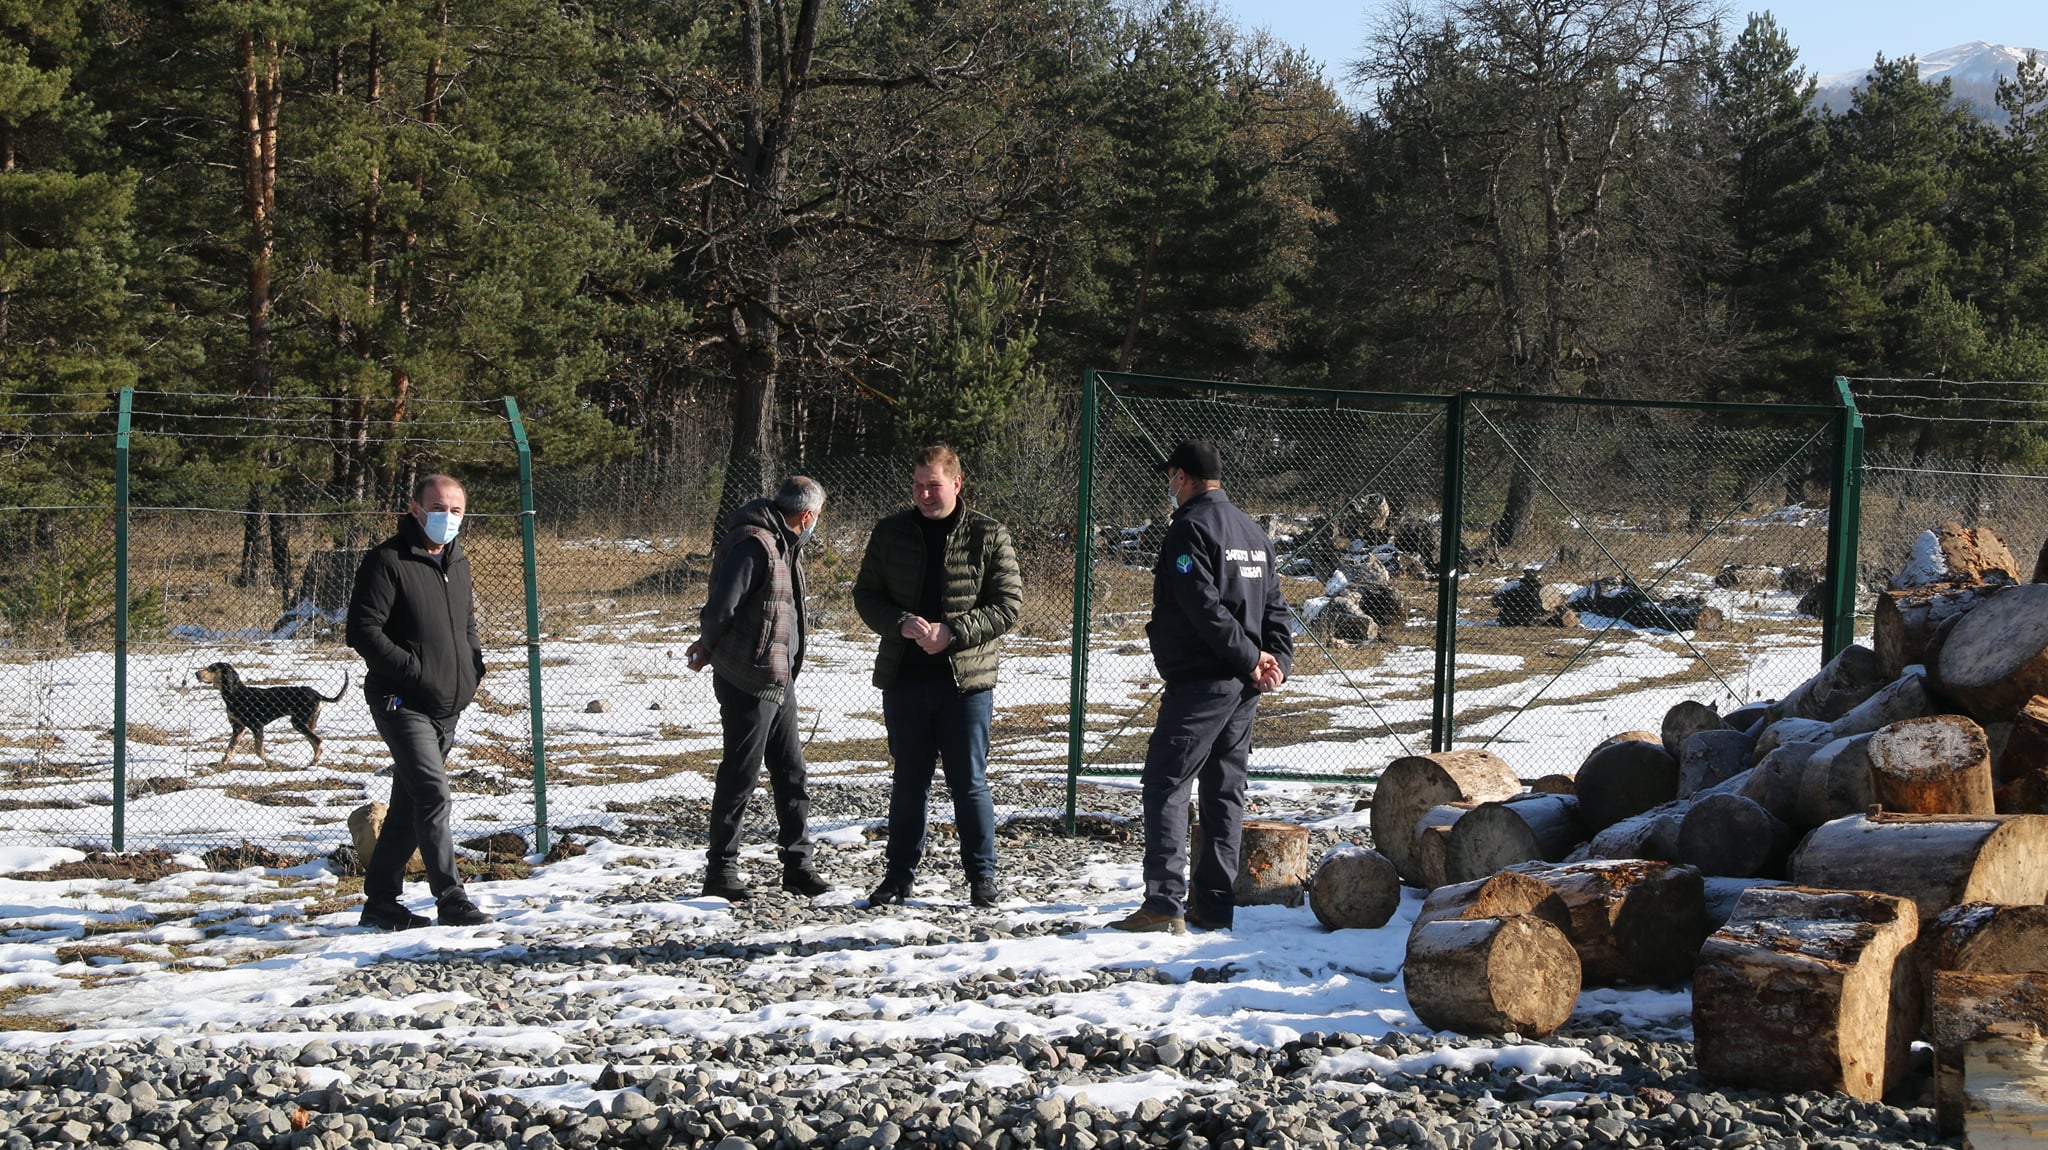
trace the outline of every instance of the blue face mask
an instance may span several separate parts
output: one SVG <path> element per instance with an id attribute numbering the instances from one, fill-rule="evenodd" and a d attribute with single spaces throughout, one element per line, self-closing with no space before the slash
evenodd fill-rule
<path id="1" fill-rule="evenodd" d="M 798 542 L 800 547 L 808 543 L 814 534 L 821 515 L 814 515 L 810 523 L 800 531 Z"/>
<path id="2" fill-rule="evenodd" d="M 445 545 L 453 541 L 459 533 L 463 516 L 460 512 L 435 511 L 427 514 L 423 529 L 428 539 L 438 545 Z"/>
<path id="3" fill-rule="evenodd" d="M 1176 509 L 1180 506 L 1177 494 L 1176 486 L 1169 473 L 1167 481 L 1167 491 L 1170 507 Z"/>

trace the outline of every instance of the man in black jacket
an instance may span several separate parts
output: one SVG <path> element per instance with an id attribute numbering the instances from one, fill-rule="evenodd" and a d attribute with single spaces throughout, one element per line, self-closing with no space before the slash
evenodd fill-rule
<path id="1" fill-rule="evenodd" d="M 387 816 L 365 871 L 362 925 L 392 931 L 429 925 L 400 901 L 405 866 L 417 848 L 423 861 L 441 925 L 478 925 L 492 921 L 468 898 L 456 869 L 451 828 L 452 798 L 446 765 L 459 715 L 471 703 L 484 669 L 475 621 L 470 567 L 456 538 L 466 506 L 465 489 L 451 477 L 436 474 L 419 480 L 397 535 L 366 554 L 357 574 L 347 615 L 346 642 L 367 661 L 364 688 L 374 722 L 393 757 L 391 798 Z"/>
<path id="2" fill-rule="evenodd" d="M 1162 464 L 1176 508 L 1154 569 L 1154 613 L 1146 629 L 1156 667 L 1164 681 L 1158 721 L 1150 740 L 1142 779 L 1145 899 L 1136 912 L 1110 925 L 1120 930 L 1181 932 L 1189 923 L 1202 930 L 1231 928 L 1252 725 L 1259 693 L 1279 687 L 1291 666 L 1292 642 L 1289 612 L 1276 580 L 1270 538 L 1222 492 L 1220 454 L 1206 440 L 1181 441 Z M 1190 891 L 1188 876 L 1188 796 L 1198 780 L 1203 837 Z"/>
<path id="3" fill-rule="evenodd" d="M 831 887 L 810 865 L 807 774 L 799 732 L 795 681 L 801 669 L 807 632 L 801 552 L 821 517 L 826 492 L 813 478 L 797 476 L 786 479 L 773 499 L 757 499 L 734 510 L 714 552 L 710 592 L 700 615 L 700 637 L 687 648 L 688 667 L 697 672 L 710 665 L 723 729 L 723 755 L 714 781 L 703 895 L 739 901 L 752 896 L 738 869 L 739 837 L 745 813 L 765 761 L 777 822 L 783 889 L 808 897 L 826 893 Z"/>

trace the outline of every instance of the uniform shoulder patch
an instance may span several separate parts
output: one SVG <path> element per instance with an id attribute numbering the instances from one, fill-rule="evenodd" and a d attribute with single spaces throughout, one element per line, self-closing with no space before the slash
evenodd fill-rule
<path id="1" fill-rule="evenodd" d="M 1190 554 L 1184 553 L 1175 558 L 1174 565 L 1176 570 L 1184 574 L 1190 572 L 1193 566 L 1193 560 Z"/>

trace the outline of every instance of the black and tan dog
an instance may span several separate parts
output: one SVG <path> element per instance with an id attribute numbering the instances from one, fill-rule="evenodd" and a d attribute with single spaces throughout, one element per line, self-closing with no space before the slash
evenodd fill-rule
<path id="1" fill-rule="evenodd" d="M 323 703 L 338 701 L 347 690 L 349 676 L 345 671 L 343 687 L 333 696 L 324 696 L 307 686 L 251 687 L 244 684 L 236 670 L 226 662 L 217 662 L 197 671 L 199 681 L 218 686 L 232 729 L 231 738 L 221 760 L 224 765 L 232 755 L 244 731 L 252 732 L 254 749 L 262 762 L 273 763 L 264 750 L 264 727 L 279 718 L 289 718 L 291 725 L 307 737 L 313 748 L 312 762 L 320 761 L 322 742 L 314 730 Z"/>

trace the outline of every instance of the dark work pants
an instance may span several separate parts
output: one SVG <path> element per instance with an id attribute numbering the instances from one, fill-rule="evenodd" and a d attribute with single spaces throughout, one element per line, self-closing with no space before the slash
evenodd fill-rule
<path id="1" fill-rule="evenodd" d="M 1145 909 L 1174 916 L 1189 911 L 1219 926 L 1232 923 L 1252 726 L 1259 693 L 1252 686 L 1235 680 L 1167 684 L 1163 691 L 1158 722 L 1149 742 L 1143 777 Z M 1188 877 L 1188 797 L 1197 784 L 1203 837 L 1200 855 L 1195 861 L 1191 892 Z"/>
<path id="2" fill-rule="evenodd" d="M 887 877 L 908 887 L 922 857 L 926 836 L 929 796 L 935 770 L 941 763 L 953 804 L 964 876 L 970 882 L 996 877 L 994 810 L 986 769 L 992 710 L 992 690 L 963 693 L 950 682 L 901 682 L 883 692 L 883 712 L 893 764 L 887 852 Z"/>
<path id="3" fill-rule="evenodd" d="M 452 796 L 445 760 L 452 748 L 457 718 L 438 720 L 408 709 L 386 710 L 382 699 L 371 699 L 373 723 L 393 756 L 392 787 L 388 813 L 370 859 L 365 862 L 364 894 L 368 902 L 397 900 L 401 897 L 404 869 L 415 849 L 419 851 L 425 867 L 430 890 L 436 899 L 463 889 L 456 868 L 451 828 Z"/>
<path id="4" fill-rule="evenodd" d="M 778 826 L 777 844 L 785 867 L 806 862 L 812 849 L 807 834 L 808 801 L 807 776 L 798 729 L 798 709 L 793 683 L 779 702 L 760 699 L 736 687 L 714 672 L 713 684 L 720 711 L 723 733 L 723 756 L 716 775 L 711 809 L 707 874 L 736 872 L 740 834 L 746 811 L 765 764 Z"/>

